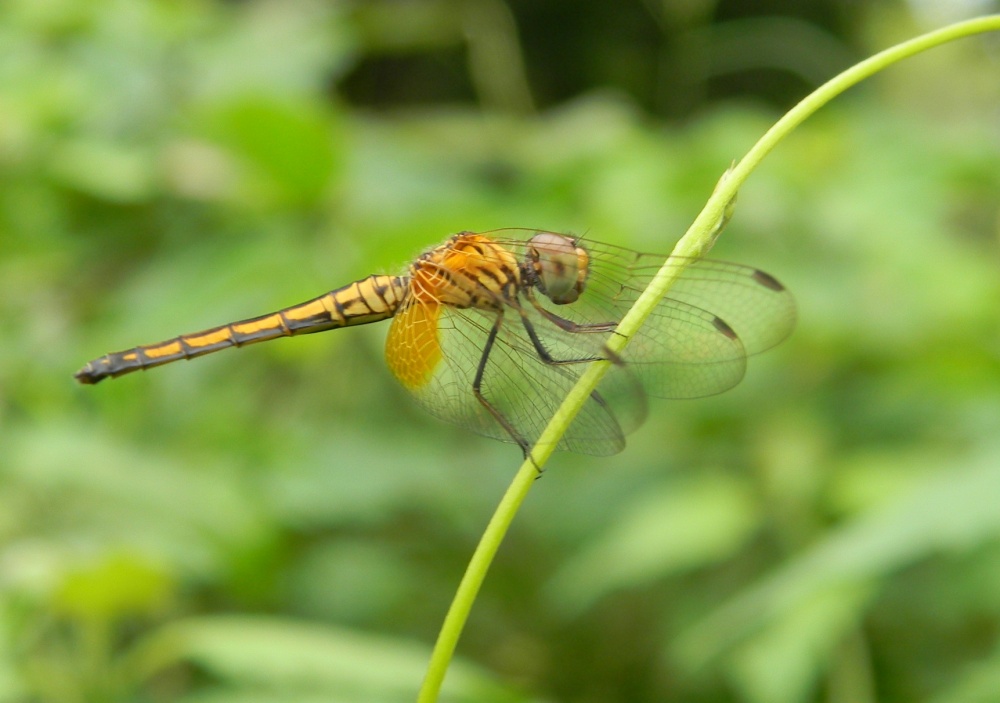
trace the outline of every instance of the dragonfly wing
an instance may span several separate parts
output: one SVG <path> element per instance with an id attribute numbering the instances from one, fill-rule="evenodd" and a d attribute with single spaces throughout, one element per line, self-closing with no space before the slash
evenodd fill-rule
<path id="1" fill-rule="evenodd" d="M 484 360 L 484 351 L 499 314 L 490 310 L 436 304 L 421 312 L 404 309 L 395 317 L 386 346 L 390 367 L 424 407 L 438 417 L 500 440 L 534 442 L 576 381 L 592 360 L 610 358 L 605 346 L 613 330 L 667 258 L 584 240 L 589 258 L 586 288 L 576 301 L 558 306 L 530 285 L 518 293 L 517 301 L 508 301 L 491 350 Z M 678 273 L 673 286 L 620 355 L 626 364 L 613 366 L 557 447 L 589 454 L 610 454 L 622 449 L 625 434 L 642 422 L 646 409 L 644 392 L 666 398 L 693 398 L 722 392 L 738 384 L 745 372 L 747 356 L 769 349 L 788 336 L 795 322 L 795 305 L 790 295 L 774 278 L 754 268 L 710 260 L 673 258 L 666 264 Z M 514 231 L 489 234 L 519 261 L 530 261 L 531 245 Z M 480 369 L 482 403 L 472 390 Z M 494 268 L 510 267 L 509 260 L 496 261 Z M 561 280 L 556 271 L 547 280 Z M 575 363 L 554 364 L 551 360 Z"/>
<path id="2" fill-rule="evenodd" d="M 621 353 L 621 358 L 650 395 L 666 398 L 692 398 L 715 394 L 736 386 L 745 374 L 747 354 L 738 335 L 718 316 L 684 302 L 667 298 L 660 303 Z M 637 294 L 633 289 L 621 290 L 617 282 L 614 290 L 598 281 L 595 286 L 590 284 L 578 300 L 571 305 L 557 306 L 546 300 L 538 301 L 540 305 L 552 315 L 559 316 L 576 326 L 577 332 L 565 333 L 561 338 L 571 339 L 568 343 L 590 348 L 592 355 L 605 356 L 604 347 L 612 332 L 605 331 L 609 325 L 613 327 L 630 308 Z"/>
<path id="3" fill-rule="evenodd" d="M 415 390 L 427 385 L 440 365 L 442 353 L 438 333 L 438 324 L 442 309 L 438 304 L 410 298 L 395 315 L 386 341 L 386 360 L 390 369 L 403 386 L 409 390 Z"/>
<path id="4" fill-rule="evenodd" d="M 437 361 L 421 383 L 408 383 L 396 370 L 422 366 L 428 356 L 414 352 L 422 346 L 411 341 L 425 334 L 409 331 L 414 322 L 422 326 L 434 315 L 410 312 L 408 306 L 394 318 L 387 341 L 387 354 L 389 365 L 422 407 L 439 418 L 486 436 L 509 442 L 517 441 L 512 433 L 530 444 L 534 443 L 584 369 L 587 363 L 555 365 L 544 362 L 525 332 L 516 309 L 507 310 L 484 367 L 480 390 L 483 397 L 504 419 L 501 423 L 474 394 L 473 385 L 490 332 L 497 319 L 496 312 L 437 307 L 435 322 Z M 616 416 L 616 410 L 626 409 L 626 403 L 616 400 L 612 403 L 599 393 L 590 397 L 557 448 L 580 453 L 603 455 L 616 453 L 624 447 L 624 431 Z M 627 389 L 632 381 L 627 373 L 620 373 L 609 387 Z M 625 417 L 634 418 L 638 412 L 627 411 Z M 629 397 L 629 392 L 615 392 L 616 396 Z M 643 398 L 636 385 L 635 397 Z M 540 318 L 539 324 L 551 324 Z"/>
<path id="5" fill-rule="evenodd" d="M 524 418 L 517 423 L 531 430 L 532 439 L 539 435 L 592 362 L 607 358 L 604 341 L 608 333 L 592 334 L 574 333 L 561 329 L 531 306 L 510 305 L 507 310 L 496 350 L 491 356 L 484 380 L 484 394 L 489 390 L 501 398 L 507 415 Z M 565 434 L 558 448 L 593 455 L 615 454 L 624 447 L 624 436 L 638 427 L 645 418 L 647 410 L 646 395 L 631 368 L 614 364 L 585 403 Z M 533 330 L 535 339 L 527 332 Z"/>
<path id="6" fill-rule="evenodd" d="M 679 277 L 621 354 L 651 395 L 667 398 L 692 398 L 720 393 L 738 384 L 745 374 L 747 356 L 771 348 L 789 336 L 796 319 L 793 297 L 772 277 L 754 268 L 724 262 L 673 258 L 670 265 L 678 268 Z M 559 307 L 543 301 L 552 312 L 581 324 L 620 321 L 651 280 L 665 259 L 600 244 L 590 243 L 593 256 L 586 290 L 576 303 Z"/>
<path id="7" fill-rule="evenodd" d="M 753 267 L 709 259 L 692 259 L 640 253 L 601 243 L 588 243 L 593 250 L 590 279 L 587 284 L 598 289 L 599 295 L 629 307 L 667 261 L 667 267 L 678 270 L 679 276 L 670 289 L 665 301 L 678 301 L 711 313 L 725 321 L 739 336 L 746 354 L 754 355 L 774 347 L 790 335 L 797 318 L 794 299 L 779 281 L 767 273 Z"/>
<path id="8" fill-rule="evenodd" d="M 586 323 L 619 321 L 665 263 L 679 274 L 665 299 L 653 314 L 668 318 L 692 319 L 691 308 L 697 308 L 723 320 L 739 337 L 743 355 L 753 355 L 771 348 L 789 336 L 796 322 L 796 311 L 793 297 L 774 277 L 754 267 L 708 259 L 697 259 L 646 253 L 582 238 L 576 242 L 588 252 L 588 274 L 585 291 L 577 302 L 552 308 L 562 317 Z M 488 233 L 524 260 L 530 249 L 527 238 L 540 231 L 508 229 Z M 722 344 L 718 350 L 724 361 L 733 348 Z M 704 358 L 704 363 L 716 363 L 721 357 L 710 354 Z M 683 322 L 660 323 L 669 327 L 684 326 Z"/>
<path id="9" fill-rule="evenodd" d="M 712 313 L 672 300 L 663 300 L 626 346 L 622 356 L 638 376 L 647 392 L 656 397 L 677 399 L 702 397 L 723 392 L 737 385 L 746 374 L 746 352 L 740 338 L 722 319 Z"/>
<path id="10" fill-rule="evenodd" d="M 688 266 L 669 295 L 673 298 L 711 312 L 726 321 L 739 337 L 747 353 L 754 355 L 770 349 L 784 341 L 791 333 L 795 325 L 797 316 L 794 298 L 777 279 L 759 269 L 714 260 L 699 260 Z"/>

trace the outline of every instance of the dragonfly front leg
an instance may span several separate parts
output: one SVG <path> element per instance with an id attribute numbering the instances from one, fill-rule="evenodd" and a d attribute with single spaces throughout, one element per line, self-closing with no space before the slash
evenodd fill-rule
<path id="1" fill-rule="evenodd" d="M 597 323 L 580 324 L 559 316 L 542 306 L 537 299 L 532 295 L 527 295 L 527 297 L 537 311 L 544 317 L 561 329 L 568 332 L 575 333 L 593 333 L 610 332 L 614 331 L 618 323 L 613 321 Z"/>
<path id="2" fill-rule="evenodd" d="M 534 296 L 529 295 L 528 298 L 534 307 L 540 314 L 559 328 L 572 334 L 603 333 L 613 332 L 617 326 L 617 322 L 610 322 L 586 324 L 580 324 L 559 316 L 543 307 Z M 559 361 L 553 360 L 541 344 L 523 310 L 519 308 L 519 312 L 529 336 L 540 355 L 547 363 L 577 363 L 601 360 L 606 360 L 618 365 L 623 365 L 622 357 L 605 346 L 603 350 L 605 356 L 583 359 Z"/>
<path id="3" fill-rule="evenodd" d="M 603 350 L 605 356 L 570 359 L 555 359 L 543 344 L 532 324 L 522 308 L 518 306 L 517 309 L 526 332 L 539 357 L 544 363 L 556 366 L 595 362 L 596 361 L 609 361 L 618 366 L 625 365 L 620 356 L 605 346 Z M 590 393 L 590 398 L 609 413 L 613 413 L 603 395 L 599 391 L 595 390 Z M 569 324 L 576 324 L 566 320 L 562 320 Z M 600 331 L 596 329 L 592 331 Z"/>
<path id="4" fill-rule="evenodd" d="M 536 352 L 544 363 L 552 365 L 563 365 L 594 362 L 599 361 L 610 361 L 618 366 L 623 363 L 619 356 L 605 347 L 603 356 L 596 356 L 566 359 L 557 359 L 552 356 L 539 337 L 532 323 L 528 318 L 523 308 L 516 306 L 526 332 Z M 537 306 L 540 312 L 562 329 L 571 332 L 594 332 L 609 331 L 615 328 L 613 323 L 586 326 L 577 324 L 559 317 Z M 568 327 L 558 324 L 557 320 L 565 323 Z"/>

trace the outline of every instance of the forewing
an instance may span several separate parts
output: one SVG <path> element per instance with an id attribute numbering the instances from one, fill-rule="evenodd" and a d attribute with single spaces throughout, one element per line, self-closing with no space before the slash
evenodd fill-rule
<path id="1" fill-rule="evenodd" d="M 771 276 L 751 267 L 704 259 L 672 258 L 668 264 L 680 272 L 677 280 L 621 354 L 651 395 L 667 398 L 693 398 L 719 393 L 737 385 L 745 373 L 746 357 L 773 347 L 789 335 L 796 319 L 793 297 Z M 641 253 L 601 243 L 582 241 L 591 256 L 586 289 L 577 302 L 558 306 L 539 296 L 538 304 L 552 313 L 582 326 L 615 324 L 623 317 L 668 257 Z"/>
<path id="2" fill-rule="evenodd" d="M 746 354 L 754 355 L 774 347 L 789 336 L 796 322 L 796 309 L 793 297 L 776 278 L 754 267 L 709 259 L 694 259 L 639 253 L 605 244 L 586 243 L 592 250 L 591 282 L 608 295 L 630 306 L 651 281 L 666 261 L 668 267 L 681 272 L 664 301 L 677 301 L 708 312 L 725 321 L 738 334 Z"/>

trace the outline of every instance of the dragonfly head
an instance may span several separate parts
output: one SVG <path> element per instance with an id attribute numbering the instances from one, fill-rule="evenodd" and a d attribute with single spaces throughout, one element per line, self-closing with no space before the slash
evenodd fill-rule
<path id="1" fill-rule="evenodd" d="M 589 255 L 585 249 L 578 247 L 572 238 L 554 233 L 537 233 L 529 242 L 529 254 L 531 267 L 538 289 L 554 303 L 561 305 L 575 302 L 584 290 L 588 274 Z"/>

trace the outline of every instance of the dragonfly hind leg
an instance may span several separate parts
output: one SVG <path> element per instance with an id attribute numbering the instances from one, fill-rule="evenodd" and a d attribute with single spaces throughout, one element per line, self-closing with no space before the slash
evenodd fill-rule
<path id="1" fill-rule="evenodd" d="M 481 386 L 490 355 L 503 322 L 503 313 L 499 312 L 484 345 L 473 381 L 472 388 L 473 393 L 478 402 L 482 405 L 521 449 L 525 459 L 530 459 L 535 466 L 537 472 L 541 476 L 542 470 L 534 461 L 530 451 L 531 446 L 527 439 L 522 436 L 501 411 L 497 408 L 483 395 Z"/>
<path id="2" fill-rule="evenodd" d="M 472 390 L 475 397 L 510 437 L 521 449 L 525 459 L 531 460 L 540 476 L 542 471 L 531 454 L 531 444 L 508 419 L 482 392 L 482 386 L 489 360 L 504 320 L 504 312 L 500 311 L 489 331 L 482 350 L 473 381 Z M 543 363 L 554 366 L 587 363 L 604 360 L 619 365 L 623 363 L 620 357 L 612 351 L 605 348 L 604 355 L 571 359 L 556 359 L 543 344 L 530 321 L 519 311 L 524 328 L 539 358 Z M 590 393 L 591 399 L 606 411 L 611 412 L 609 405 L 603 396 L 596 390 Z"/>

